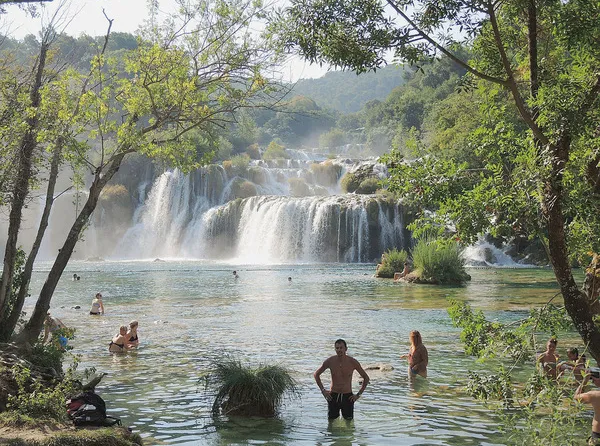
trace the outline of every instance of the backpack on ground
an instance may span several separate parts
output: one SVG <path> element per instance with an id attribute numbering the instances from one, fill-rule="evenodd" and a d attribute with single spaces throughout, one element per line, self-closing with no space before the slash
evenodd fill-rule
<path id="1" fill-rule="evenodd" d="M 106 416 L 106 405 L 103 399 L 92 391 L 87 391 L 67 400 L 66 405 L 67 413 L 75 426 L 111 426 L 116 424 L 121 425 L 120 419 L 112 417 Z"/>

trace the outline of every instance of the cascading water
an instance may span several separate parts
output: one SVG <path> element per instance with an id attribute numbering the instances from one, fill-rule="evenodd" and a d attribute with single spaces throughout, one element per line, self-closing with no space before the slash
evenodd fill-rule
<path id="1" fill-rule="evenodd" d="M 405 240 L 409 239 L 404 226 L 403 208 L 397 203 L 375 195 L 340 194 L 339 180 L 344 171 L 352 171 L 366 164 L 337 160 L 317 161 L 306 153 L 296 159 L 267 162 L 261 161 L 249 166 L 207 166 L 187 176 L 176 170 L 165 172 L 156 179 L 144 203 L 135 211 L 133 223 L 109 258 L 178 258 L 227 259 L 241 263 L 319 262 L 370 262 L 379 257 L 383 251 L 392 247 L 405 248 Z M 382 165 L 372 170 L 381 177 L 386 174 Z"/>
<path id="2" fill-rule="evenodd" d="M 466 248 L 464 255 L 466 259 L 466 265 L 474 267 L 497 267 L 514 268 L 531 267 L 534 265 L 525 264 L 516 262 L 506 253 L 492 244 L 480 238 L 477 243 Z"/>

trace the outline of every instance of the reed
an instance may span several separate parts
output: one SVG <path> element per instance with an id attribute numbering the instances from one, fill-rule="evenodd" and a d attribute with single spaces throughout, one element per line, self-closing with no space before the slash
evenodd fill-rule
<path id="1" fill-rule="evenodd" d="M 404 250 L 398 250 L 394 248 L 388 250 L 382 255 L 380 265 L 376 272 L 376 277 L 385 278 L 393 278 L 395 272 L 399 272 L 403 271 L 404 267 L 404 263 L 408 258 L 408 253 Z"/>
<path id="2" fill-rule="evenodd" d="M 289 393 L 298 394 L 298 384 L 291 376 L 287 369 L 278 365 L 259 365 L 256 369 L 241 363 L 238 359 L 227 358 L 215 362 L 213 371 L 208 380 L 215 385 L 217 390 L 212 408 L 213 414 L 256 416 L 270 417 L 275 416 L 283 401 L 284 396 Z"/>
<path id="3" fill-rule="evenodd" d="M 439 284 L 462 284 L 470 279 L 465 270 L 465 260 L 463 256 L 463 250 L 457 242 L 452 240 L 439 240 L 431 238 L 425 238 L 418 241 L 412 252 L 414 267 L 421 281 L 423 282 Z"/>

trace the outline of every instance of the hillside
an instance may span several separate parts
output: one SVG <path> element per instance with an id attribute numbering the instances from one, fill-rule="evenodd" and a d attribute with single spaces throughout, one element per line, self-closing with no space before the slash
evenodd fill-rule
<path id="1" fill-rule="evenodd" d="M 300 79 L 294 87 L 294 94 L 306 96 L 314 100 L 319 106 L 337 110 L 344 113 L 352 113 L 361 110 L 367 102 L 375 99 L 384 100 L 394 88 L 404 84 L 405 82 L 404 76 L 407 69 L 402 66 L 391 65 L 375 72 L 370 72 L 357 75 L 353 72 L 337 71 L 328 72 L 325 76 L 317 79 Z"/>

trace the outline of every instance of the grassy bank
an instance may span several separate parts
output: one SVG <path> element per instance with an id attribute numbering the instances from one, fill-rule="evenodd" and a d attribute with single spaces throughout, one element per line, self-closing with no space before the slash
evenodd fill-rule
<path id="1" fill-rule="evenodd" d="M 143 444 L 140 435 L 129 432 L 127 428 L 121 427 L 99 428 L 76 428 L 70 424 L 61 423 L 50 420 L 35 419 L 17 414 L 13 412 L 5 412 L 0 415 L 0 444 L 11 446 L 134 446 Z"/>

